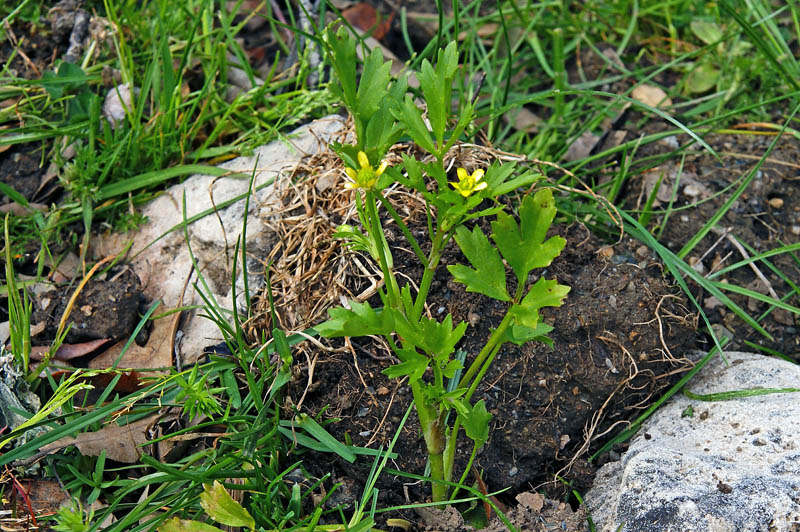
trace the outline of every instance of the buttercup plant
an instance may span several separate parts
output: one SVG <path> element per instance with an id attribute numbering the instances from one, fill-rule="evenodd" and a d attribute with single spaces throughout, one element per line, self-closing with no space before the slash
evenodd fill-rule
<path id="1" fill-rule="evenodd" d="M 524 196 L 515 219 L 494 200 L 499 196 L 534 183 L 543 176 L 526 171 L 516 176 L 514 164 L 496 164 L 471 172 L 458 167 L 455 180 L 448 180 L 444 157 L 473 120 L 473 104 L 464 101 L 455 121 L 451 119 L 452 86 L 458 69 L 456 44 L 452 42 L 439 53 L 435 67 L 425 59 L 418 74 L 421 96 L 425 103 L 429 127 L 409 90 L 406 77 L 393 80 L 378 48 L 366 57 L 359 81 L 356 74 L 356 44 L 345 29 L 327 31 L 325 40 L 338 82 L 331 85 L 350 113 L 355 125 L 356 145 L 333 145 L 347 167 L 345 188 L 356 189 L 355 199 L 361 227 L 340 226 L 336 234 L 353 248 L 369 254 L 380 267 L 384 281 L 379 293 L 384 307 L 375 309 L 367 302 L 350 301 L 347 307 L 329 309 L 330 319 L 315 328 L 324 337 L 383 335 L 400 362 L 383 370 L 390 379 L 407 377 L 429 456 L 433 501 L 447 501 L 452 483 L 457 438 L 461 427 L 473 443 L 471 456 L 458 484 L 464 481 L 478 450 L 488 441 L 490 417 L 483 400 L 472 403 L 474 393 L 504 343 L 551 342 L 546 335 L 554 328 L 539 320 L 539 308 L 561 305 L 570 288 L 551 280 L 527 281 L 533 269 L 547 267 L 562 251 L 566 240 L 557 236 L 544 240 L 556 212 L 552 191 L 546 188 Z M 509 303 L 507 313 L 466 369 L 453 355 L 468 326 L 466 322 L 454 324 L 450 313 L 441 320 L 424 315 L 425 302 L 444 248 L 453 238 L 469 263 L 446 266 L 456 282 L 464 284 L 467 290 Z M 398 226 L 425 269 L 415 295 L 409 284 L 399 285 L 378 208 L 383 208 Z M 396 182 L 415 191 L 425 200 L 430 247 L 427 254 L 382 192 Z M 404 154 L 402 166 L 391 167 L 383 160 L 390 147 L 405 135 L 434 158 L 427 163 Z M 469 230 L 464 223 L 491 215 L 491 241 L 477 224 Z M 507 288 L 507 267 L 516 276 L 516 284 L 512 295 Z"/>

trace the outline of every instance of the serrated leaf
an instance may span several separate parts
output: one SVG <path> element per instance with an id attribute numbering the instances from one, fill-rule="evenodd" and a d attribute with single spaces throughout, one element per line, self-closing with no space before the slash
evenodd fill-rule
<path id="1" fill-rule="evenodd" d="M 453 276 L 455 281 L 465 285 L 467 291 L 480 293 L 501 301 L 511 301 L 506 289 L 505 268 L 498 252 L 491 244 L 481 229 L 477 226 L 471 231 L 459 225 L 454 238 L 473 268 L 463 265 L 451 265 L 446 268 Z"/>
<path id="2" fill-rule="evenodd" d="M 422 355 L 411 349 L 404 349 L 396 352 L 401 361 L 401 363 L 390 366 L 381 372 L 389 378 L 399 378 L 408 376 L 411 381 L 415 381 L 421 379 L 424 373 L 427 370 L 430 360 L 427 356 Z"/>
<path id="3" fill-rule="evenodd" d="M 157 528 L 157 532 L 223 532 L 220 528 L 204 523 L 197 521 L 189 520 L 185 520 L 177 518 L 170 519 Z"/>
<path id="4" fill-rule="evenodd" d="M 542 189 L 532 197 L 528 195 L 523 200 L 519 210 L 520 225 L 509 215 L 502 212 L 497 215 L 496 221 L 492 223 L 492 237 L 501 253 L 521 284 L 525 282 L 530 271 L 534 269 L 549 266 L 554 258 L 560 254 L 566 242 L 563 238 L 556 236 L 544 241 L 556 212 L 555 203 L 550 189 Z"/>
<path id="5" fill-rule="evenodd" d="M 255 522 L 252 516 L 238 502 L 233 499 L 223 485 L 218 481 L 214 481 L 212 485 L 204 485 L 204 491 L 200 496 L 200 504 L 209 516 L 216 521 L 227 526 L 255 528 Z"/>
<path id="6" fill-rule="evenodd" d="M 330 47 L 332 64 L 339 82 L 329 84 L 335 95 L 340 97 L 351 114 L 355 114 L 357 102 L 356 97 L 357 92 L 356 83 L 356 47 L 355 42 L 345 27 L 339 27 L 337 33 L 329 28 L 326 35 L 326 40 Z"/>
<path id="7" fill-rule="evenodd" d="M 414 102 L 410 94 L 406 94 L 403 104 L 399 106 L 395 112 L 397 113 L 396 117 L 406 129 L 409 135 L 414 142 L 423 149 L 432 154 L 437 152 L 428 130 L 423 120 L 421 111 Z"/>
<path id="8" fill-rule="evenodd" d="M 379 335 L 388 334 L 394 330 L 391 313 L 373 310 L 367 302 L 361 303 L 350 301 L 350 310 L 340 307 L 333 308 L 328 310 L 329 320 L 315 326 L 314 328 L 322 337 L 360 336 L 367 335 Z"/>
<path id="9" fill-rule="evenodd" d="M 570 290 L 570 287 L 558 284 L 556 280 L 547 280 L 541 277 L 530 289 L 521 302 L 512 306 L 509 312 L 514 318 L 516 324 L 535 329 L 539 326 L 539 316 L 538 309 L 545 307 L 551 307 L 562 306 L 564 298 Z"/>
<path id="10" fill-rule="evenodd" d="M 420 343 L 417 345 L 430 355 L 437 357 L 448 357 L 455 350 L 455 345 L 459 342 L 466 330 L 467 322 L 461 322 L 453 329 L 452 317 L 449 313 L 441 323 L 433 319 L 422 317 L 416 328 L 418 332 Z"/>
<path id="11" fill-rule="evenodd" d="M 389 110 L 391 105 L 388 97 L 384 97 L 380 104 L 378 111 L 372 115 L 367 124 L 365 134 L 365 147 L 374 149 L 377 154 L 376 159 L 383 157 L 386 152 L 401 136 L 403 132 L 399 124 L 398 124 Z M 376 165 L 380 165 L 380 161 L 376 161 Z"/>
<path id="12" fill-rule="evenodd" d="M 453 41 L 443 50 L 439 51 L 436 67 L 432 66 L 427 60 L 423 61 L 418 77 L 423 95 L 427 106 L 428 116 L 436 143 L 436 147 L 443 153 L 444 135 L 450 113 L 451 99 L 453 79 L 458 66 L 457 44 Z"/>
<path id="13" fill-rule="evenodd" d="M 375 47 L 365 61 L 357 93 L 357 100 L 358 104 L 357 115 L 365 121 L 370 119 L 379 109 L 381 100 L 386 96 L 390 77 L 390 69 L 391 63 L 383 61 L 382 53 L 379 47 Z"/>
<path id="14" fill-rule="evenodd" d="M 489 433 L 489 422 L 492 416 L 487 411 L 484 401 L 480 400 L 473 406 L 469 408 L 466 414 L 459 413 L 465 432 L 469 438 L 473 440 L 478 448 L 482 447 L 488 439 Z"/>

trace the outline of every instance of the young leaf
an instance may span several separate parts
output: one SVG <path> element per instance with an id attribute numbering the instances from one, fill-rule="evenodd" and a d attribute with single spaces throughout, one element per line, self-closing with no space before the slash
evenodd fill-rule
<path id="1" fill-rule="evenodd" d="M 443 156 L 444 134 L 450 112 L 453 77 L 457 69 L 457 44 L 452 40 L 444 50 L 440 50 L 435 68 L 427 61 L 423 61 L 418 77 L 423 94 L 427 105 L 428 115 L 437 145 Z"/>
<path id="2" fill-rule="evenodd" d="M 506 289 L 505 268 L 498 252 L 489 242 L 487 237 L 477 225 L 471 232 L 463 226 L 458 226 L 454 238 L 473 268 L 463 265 L 453 265 L 447 266 L 455 281 L 466 285 L 466 291 L 480 293 L 501 301 L 511 301 Z"/>
<path id="3" fill-rule="evenodd" d="M 386 96 L 390 78 L 390 69 L 391 63 L 383 61 L 382 53 L 379 47 L 375 47 L 365 61 L 364 67 L 359 84 L 356 97 L 358 106 L 356 114 L 365 121 L 369 120 L 379 109 L 381 101 Z"/>
<path id="4" fill-rule="evenodd" d="M 420 110 L 414 102 L 410 94 L 406 94 L 404 102 L 395 111 L 396 117 L 406 129 L 412 140 L 423 149 L 432 154 L 436 153 L 436 149 L 432 140 L 429 132 L 422 118 L 422 114 Z"/>
<path id="5" fill-rule="evenodd" d="M 326 34 L 326 40 L 331 50 L 331 60 L 339 82 L 330 84 L 331 91 L 343 101 L 348 110 L 353 114 L 357 111 L 356 66 L 356 44 L 345 27 L 340 27 L 336 33 L 329 27 Z"/>
<path id="6" fill-rule="evenodd" d="M 429 358 L 416 352 L 414 349 L 398 349 L 395 353 L 401 361 L 401 363 L 390 366 L 381 372 L 389 378 L 400 378 L 408 376 L 411 381 L 415 381 L 421 379 L 429 364 L 430 360 Z"/>
<path id="7" fill-rule="evenodd" d="M 200 504 L 210 517 L 216 521 L 224 525 L 236 527 L 247 527 L 252 530 L 255 529 L 255 522 L 253 517 L 236 501 L 231 496 L 221 483 L 215 480 L 212 486 L 204 485 L 204 491 L 200 496 Z"/>
<path id="8" fill-rule="evenodd" d="M 556 236 L 544 242 L 546 234 L 556 213 L 555 203 L 550 189 L 542 189 L 532 197 L 528 195 L 523 200 L 519 210 L 520 223 L 519 227 L 513 218 L 505 213 L 498 214 L 496 221 L 492 223 L 492 237 L 501 253 L 516 276 L 519 284 L 524 283 L 532 269 L 548 266 L 561 252 L 566 242 L 563 238 Z"/>
<path id="9" fill-rule="evenodd" d="M 468 437 L 473 440 L 478 448 L 482 447 L 488 440 L 489 432 L 489 422 L 492 416 L 488 413 L 483 398 L 470 408 L 468 413 L 464 415 L 459 414 L 462 420 L 462 424 Z"/>
<path id="10" fill-rule="evenodd" d="M 503 341 L 511 342 L 517 345 L 522 345 L 530 341 L 542 342 L 552 347 L 554 343 L 547 335 L 555 328 L 545 323 L 539 322 L 536 328 L 532 328 L 515 324 L 506 329 Z"/>
<path id="11" fill-rule="evenodd" d="M 547 280 L 540 278 L 530 289 L 528 293 L 519 304 L 514 304 L 508 312 L 514 317 L 516 325 L 521 325 L 535 330 L 539 324 L 539 316 L 538 309 L 548 306 L 554 307 L 563 305 L 563 299 L 570 290 L 570 286 L 560 285 L 554 280 Z"/>
<path id="12" fill-rule="evenodd" d="M 416 324 L 409 322 L 406 318 L 399 315 L 395 316 L 395 326 L 397 334 L 407 342 L 424 351 L 429 355 L 438 358 L 443 357 L 445 362 L 463 335 L 466 329 L 466 322 L 462 322 L 453 330 L 452 317 L 449 313 L 443 322 L 423 317 Z"/>
<path id="13" fill-rule="evenodd" d="M 351 310 L 340 307 L 329 309 L 329 320 L 315 326 L 314 328 L 322 337 L 360 336 L 377 334 L 376 335 L 388 334 L 394 330 L 391 313 L 372 309 L 367 302 L 361 303 L 350 301 Z"/>

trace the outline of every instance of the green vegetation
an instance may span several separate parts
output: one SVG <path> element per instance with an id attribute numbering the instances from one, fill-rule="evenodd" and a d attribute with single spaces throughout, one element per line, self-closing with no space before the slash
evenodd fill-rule
<path id="1" fill-rule="evenodd" d="M 293 346 L 304 339 L 274 327 L 254 340 L 241 326 L 247 318 L 207 297 L 205 312 L 222 330 L 230 355 L 215 355 L 185 371 L 161 367 L 141 378 L 141 388 L 124 395 L 114 390 L 126 373 L 116 369 L 43 374 L 66 331 L 65 323 L 42 364 L 31 361 L 29 283 L 18 275 L 23 266 L 36 280 L 68 250 L 77 251 L 84 274 L 99 264 L 87 263 L 92 232 L 130 229 L 144 222 L 135 208 L 191 173 L 224 174 L 215 164 L 281 137 L 297 124 L 333 112 L 341 101 L 353 117 L 357 144 L 336 146 L 349 169 L 362 227 L 341 227 L 338 234 L 378 263 L 385 279 L 382 313 L 366 305 L 331 311 L 332 320 L 317 329 L 325 335 L 402 334 L 394 349 L 402 363 L 386 370 L 393 377 L 409 377 L 431 461 L 430 476 L 404 474 L 408 479 L 431 481 L 435 502 L 466 492 L 465 501 L 496 507 L 489 496 L 466 482 L 452 466 L 460 426 L 474 442 L 472 457 L 485 440 L 489 413 L 471 395 L 503 341 L 543 340 L 548 330 L 538 319 L 538 307 L 558 304 L 567 291 L 552 280 L 526 286 L 527 273 L 557 257 L 564 242 L 543 239 L 549 224 L 579 220 L 598 234 L 615 239 L 621 230 L 655 253 L 694 307 L 710 347 L 707 357 L 595 456 L 630 437 L 649 414 L 684 385 L 726 342 L 712 326 L 701 298 L 714 296 L 729 314 L 758 334 L 745 343 L 768 354 L 792 359 L 774 340 L 769 324 L 779 310 L 797 316 L 800 281 L 778 259 L 800 266 L 799 243 L 769 247 L 734 237 L 743 255 L 703 274 L 689 260 L 745 198 L 782 139 L 798 134 L 800 5 L 794 0 L 776 5 L 765 0 L 518 2 L 436 4 L 435 36 L 421 45 L 414 39 L 412 13 L 397 12 L 394 29 L 408 59 L 404 68 L 419 80 L 419 89 L 409 87 L 405 74 L 395 78 L 374 50 L 358 62 L 350 32 L 325 27 L 351 28 L 326 1 L 317 13 L 303 13 L 301 3 L 262 2 L 261 9 L 275 47 L 266 67 L 256 72 L 240 39 L 248 17 L 223 0 L 93 2 L 87 9 L 101 17 L 78 63 L 48 62 L 46 70 L 26 77 L 25 38 L 50 37 L 45 3 L 30 0 L 0 8 L 0 34 L 10 50 L 0 74 L 0 150 L 29 152 L 44 170 L 54 164 L 47 183 L 51 191 L 40 204 L 3 182 L 0 189 L 15 208 L 4 216 L 3 296 L 10 327 L 8 350 L 44 406 L 24 423 L 0 435 L 1 463 L 15 476 L 26 476 L 40 449 L 65 437 L 149 421 L 158 426 L 164 407 L 174 407 L 200 423 L 151 437 L 149 444 L 165 443 L 169 436 L 210 440 L 161 461 L 146 451 L 136 464 L 110 463 L 105 452 L 92 455 L 71 446 L 38 462 L 46 476 L 57 476 L 76 503 L 47 519 L 60 530 L 216 529 L 212 523 L 262 530 L 371 530 L 380 512 L 375 485 L 396 451 L 358 448 L 330 436 L 325 416 L 311 417 L 282 404 L 294 362 Z M 462 368 L 456 352 L 463 325 L 423 318 L 421 309 L 442 250 L 452 238 L 462 249 L 469 265 L 447 265 L 451 275 L 469 289 L 509 303 L 508 321 L 493 334 L 473 365 Z M 718 205 L 696 233 L 677 243 L 663 239 L 676 220 L 716 197 L 680 202 L 678 194 L 686 160 L 703 152 L 722 158 L 709 139 L 718 132 L 744 139 L 759 133 L 773 135 L 768 145 L 719 196 Z M 402 232 L 426 269 L 416 297 L 397 281 L 375 201 L 403 228 L 381 190 L 396 181 L 416 191 L 426 201 L 432 247 L 426 254 L 407 228 Z M 309 450 L 333 453 L 345 460 L 374 461 L 362 496 L 347 511 L 330 504 L 338 486 L 318 499 L 319 487 L 330 478 L 306 480 L 302 461 Z M 455 141 L 485 143 L 541 163 L 536 169 L 495 165 L 480 173 L 446 174 L 443 157 Z M 565 157 L 583 134 L 607 134 L 624 112 L 639 130 L 628 140 Z M 664 188 L 661 176 L 639 202 L 625 200 L 625 188 L 639 186 L 642 174 L 670 162 L 679 168 L 675 182 Z M 728 281 L 735 273 L 755 267 L 790 286 L 783 294 L 767 293 Z M 393 142 L 411 140 L 433 157 L 429 163 L 405 157 L 402 168 L 381 165 Z M 104 117 L 103 105 L 109 92 L 126 101 L 114 124 Z M 515 254 L 532 232 L 534 244 L 550 249 L 543 259 Z M 503 194 L 516 201 L 514 215 L 480 202 Z M 492 216 L 492 244 L 482 230 L 462 223 L 477 216 Z M 658 101 L 644 101 L 633 92 L 646 85 L 664 90 Z M 509 294 L 502 257 L 518 280 Z M 536 194 L 516 196 L 514 190 L 538 182 Z M 757 312 L 742 303 L 742 296 L 763 304 Z M 10 480 L 1 487 L 4 498 L 18 488 Z M 140 326 L 157 315 L 154 306 L 142 316 Z M 647 149 L 669 139 L 670 150 Z M 671 199 L 656 202 L 662 187 Z M 243 243 L 236 259 L 245 266 Z M 557 293 L 541 301 L 541 290 Z"/>

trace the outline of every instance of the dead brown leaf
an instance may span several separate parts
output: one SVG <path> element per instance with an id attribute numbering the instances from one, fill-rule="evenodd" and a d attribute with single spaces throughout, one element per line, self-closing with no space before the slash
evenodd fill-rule
<path id="1" fill-rule="evenodd" d="M 66 361 L 86 355 L 96 350 L 111 340 L 105 337 L 104 339 L 95 340 L 74 344 L 62 344 L 55 353 L 53 359 L 62 361 Z M 30 359 L 38 361 L 42 360 L 46 354 L 50 349 L 50 346 L 34 346 L 31 348 Z"/>
<path id="2" fill-rule="evenodd" d="M 654 85 L 643 84 L 638 86 L 632 91 L 631 95 L 634 99 L 652 107 L 659 108 L 671 107 L 673 103 L 664 90 Z"/>
<path id="3" fill-rule="evenodd" d="M 99 456 L 102 451 L 106 451 L 106 458 L 125 463 L 136 463 L 143 453 L 141 446 L 148 442 L 147 430 L 159 417 L 158 413 L 124 426 L 113 423 L 95 432 L 88 432 L 80 434 L 76 437 L 68 436 L 42 447 L 40 453 L 49 454 L 72 445 L 76 446 L 83 455 L 90 456 Z"/>
<path id="4" fill-rule="evenodd" d="M 146 345 L 142 346 L 132 343 L 116 366 L 121 368 L 142 369 L 146 368 L 169 367 L 173 365 L 173 357 L 170 338 L 175 332 L 173 328 L 173 322 L 174 314 L 155 320 Z M 103 369 L 111 367 L 115 363 L 128 339 L 118 342 L 103 353 L 89 362 L 89 367 L 93 369 Z"/>
<path id="5" fill-rule="evenodd" d="M 393 12 L 386 18 L 381 17 L 375 9 L 370 4 L 363 2 L 359 2 L 342 11 L 342 16 L 352 25 L 362 31 L 367 32 L 375 39 L 380 40 L 385 36 L 389 29 L 393 16 Z"/>

